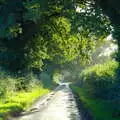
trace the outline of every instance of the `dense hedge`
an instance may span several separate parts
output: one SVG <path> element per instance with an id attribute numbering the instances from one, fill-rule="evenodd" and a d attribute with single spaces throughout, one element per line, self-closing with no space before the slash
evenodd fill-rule
<path id="1" fill-rule="evenodd" d="M 118 82 L 116 78 L 116 70 L 118 67 L 118 63 L 114 61 L 109 61 L 109 62 L 102 64 L 98 64 L 94 66 L 90 67 L 83 71 L 80 75 L 80 77 L 82 81 L 82 85 L 88 92 L 90 96 L 95 97 L 101 98 L 104 99 L 112 99 L 116 97 L 117 97 L 118 93 L 118 91 L 117 87 L 116 87 L 118 83 L 116 82 Z"/>

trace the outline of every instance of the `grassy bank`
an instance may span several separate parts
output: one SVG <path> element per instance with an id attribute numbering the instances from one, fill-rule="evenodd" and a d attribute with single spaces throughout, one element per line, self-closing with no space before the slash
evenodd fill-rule
<path id="1" fill-rule="evenodd" d="M 30 90 L 32 91 L 26 91 L 28 92 L 24 91 L 14 92 L 14 95 L 13 93 L 8 95 L 8 96 L 5 97 L 0 99 L 0 118 L 1 118 L 0 120 L 5 120 L 8 116 L 12 115 L 16 115 L 20 112 L 27 109 L 36 99 L 43 95 L 48 93 L 50 91 L 47 89 L 45 89 L 41 87 L 42 88 L 37 88 Z"/>
<path id="2" fill-rule="evenodd" d="M 51 90 L 46 87 L 44 87 L 42 82 L 41 78 L 37 78 L 39 77 L 32 73 L 26 73 L 19 75 L 10 73 L 9 71 L 4 70 L 0 69 L 0 120 L 8 120 L 6 119 L 10 116 L 17 116 L 20 112 L 25 110 L 29 107 L 30 107 L 33 102 L 40 97 L 46 94 Z"/>
<path id="3" fill-rule="evenodd" d="M 89 110 L 94 119 L 95 120 L 120 120 L 120 117 L 117 116 L 117 117 L 114 116 L 115 110 L 116 112 L 115 106 L 116 102 L 110 102 L 103 100 L 99 99 L 95 99 L 88 97 L 88 95 L 86 91 L 85 90 L 85 89 L 74 86 L 72 86 L 72 89 L 77 93 L 80 98 L 80 99 L 88 110 Z"/>

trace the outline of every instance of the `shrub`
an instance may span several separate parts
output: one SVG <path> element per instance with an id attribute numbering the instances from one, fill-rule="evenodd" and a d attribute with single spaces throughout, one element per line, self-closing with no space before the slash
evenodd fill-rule
<path id="1" fill-rule="evenodd" d="M 37 88 L 41 87 L 40 79 L 39 81 L 36 76 L 31 73 L 26 73 L 25 75 L 17 76 L 16 74 L 16 76 L 11 73 L 9 73 L 9 72 L 2 69 L 0 69 L 0 98 L 2 98 L 11 94 L 11 95 L 16 92 L 21 91 L 29 91 L 33 88 Z"/>
<path id="2" fill-rule="evenodd" d="M 55 72 L 54 70 L 53 77 L 53 81 L 57 84 L 59 84 L 63 79 L 62 75 L 57 69 Z"/>
<path id="3" fill-rule="evenodd" d="M 101 98 L 104 99 L 113 99 L 111 98 L 115 97 L 116 91 L 116 86 L 117 82 L 116 75 L 116 70 L 118 66 L 118 63 L 114 61 L 109 61 L 109 62 L 102 64 L 98 64 L 94 66 L 88 68 L 82 72 L 80 76 L 83 83 L 83 87 L 88 91 L 90 96 L 95 97 Z"/>

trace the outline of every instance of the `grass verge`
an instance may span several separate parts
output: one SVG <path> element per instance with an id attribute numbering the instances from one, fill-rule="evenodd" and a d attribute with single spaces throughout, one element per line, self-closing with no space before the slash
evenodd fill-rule
<path id="1" fill-rule="evenodd" d="M 88 97 L 87 92 L 86 93 L 85 89 L 77 87 L 78 86 L 73 85 L 70 87 L 74 90 L 73 91 L 77 93 L 80 98 L 80 99 L 83 103 L 85 107 L 89 110 L 94 119 L 95 120 L 120 120 L 120 116 L 115 117 L 113 114 L 115 111 L 115 104 L 114 102 L 110 102 L 99 99 L 95 99 Z"/>
<path id="2" fill-rule="evenodd" d="M 22 111 L 26 110 L 33 102 L 41 96 L 42 96 L 48 93 L 50 91 L 47 89 L 41 88 L 38 88 L 34 89 L 30 90 L 32 91 L 25 92 L 27 91 L 23 91 L 12 93 L 11 93 L 6 97 L 0 99 L 0 120 L 6 120 L 9 116 L 13 115 L 17 115 Z"/>

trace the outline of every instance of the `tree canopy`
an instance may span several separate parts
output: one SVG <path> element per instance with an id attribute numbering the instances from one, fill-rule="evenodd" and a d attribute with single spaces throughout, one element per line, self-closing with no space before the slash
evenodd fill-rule
<path id="1" fill-rule="evenodd" d="M 58 64 L 64 63 L 78 58 L 81 60 L 87 60 L 92 52 L 97 41 L 102 39 L 109 35 L 113 28 L 112 24 L 114 21 L 106 11 L 107 10 L 103 7 L 107 4 L 109 9 L 109 4 L 105 2 L 94 0 L 96 1 L 84 0 L 75 0 L 77 1 L 67 0 L 27 0 L 22 1 L 20 0 L 15 1 L 5 0 L 1 0 L 0 9 L 0 15 L 3 17 L 0 17 L 0 37 L 1 51 L 0 56 L 2 65 L 9 67 L 14 66 L 13 69 L 18 70 L 22 68 L 30 68 L 34 67 L 41 68 L 44 63 L 44 60 L 48 60 L 53 61 Z M 13 64 L 16 62 L 17 63 L 17 67 Z M 14 59 L 11 59 L 11 56 L 14 56 Z"/>

